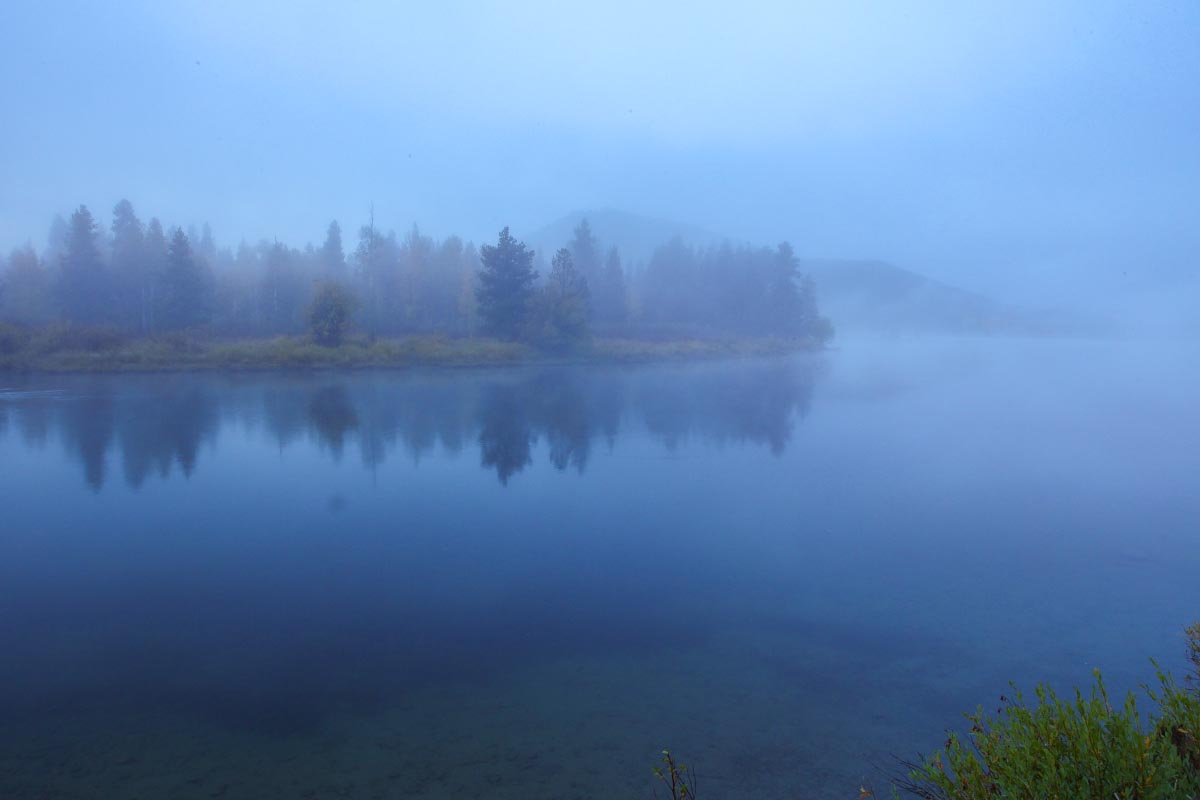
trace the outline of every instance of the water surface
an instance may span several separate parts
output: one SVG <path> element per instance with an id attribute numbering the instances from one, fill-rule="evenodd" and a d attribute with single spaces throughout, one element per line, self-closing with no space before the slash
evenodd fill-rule
<path id="1" fill-rule="evenodd" d="M 696 766 L 711 798 L 847 797 L 890 756 L 934 749 L 962 711 L 994 702 L 1010 682 L 1085 683 L 1096 666 L 1120 689 L 1150 678 L 1149 656 L 1182 667 L 1181 626 L 1200 615 L 1198 350 L 1149 344 L 945 341 L 846 346 L 828 355 L 683 365 L 459 371 L 11 377 L 0 381 L 0 798 L 214 798 L 646 798 L 658 752 L 668 746 Z"/>

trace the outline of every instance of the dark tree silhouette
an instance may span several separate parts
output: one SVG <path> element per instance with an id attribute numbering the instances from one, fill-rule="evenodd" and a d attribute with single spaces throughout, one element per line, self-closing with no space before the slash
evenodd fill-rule
<path id="1" fill-rule="evenodd" d="M 345 388 L 339 384 L 321 388 L 313 394 L 308 406 L 309 419 L 321 443 L 328 447 L 336 459 L 340 459 L 344 448 L 346 434 L 359 427 L 359 418 Z"/>
<path id="2" fill-rule="evenodd" d="M 480 416 L 481 426 L 479 436 L 482 467 L 494 469 L 502 485 L 507 485 L 508 479 L 532 462 L 531 450 L 534 439 L 534 433 L 527 415 L 527 404 L 523 402 L 518 389 L 512 386 L 495 385 L 484 396 Z"/>
<path id="3" fill-rule="evenodd" d="M 0 311 L 5 319 L 29 325 L 44 324 L 52 318 L 52 302 L 51 279 L 48 271 L 42 264 L 33 248 L 27 245 L 23 248 L 14 249 L 10 255 L 7 272 L 5 273 L 3 298 L 0 302 Z"/>
<path id="4" fill-rule="evenodd" d="M 608 250 L 603 269 L 595 284 L 591 285 L 592 293 L 592 307 L 594 318 L 607 323 L 622 323 L 627 317 L 627 303 L 626 299 L 627 289 L 625 277 L 618 249 L 614 246 Z"/>
<path id="5" fill-rule="evenodd" d="M 208 223 L 204 223 L 202 227 L 195 254 L 198 260 L 205 265 L 210 267 L 217 257 L 217 250 L 211 227 Z"/>
<path id="6" fill-rule="evenodd" d="M 162 310 L 163 289 L 162 284 L 166 273 L 168 242 L 161 222 L 156 218 L 151 218 L 147 225 L 144 239 L 139 291 L 139 301 L 147 320 L 147 330 L 154 330 L 158 326 Z"/>
<path id="7" fill-rule="evenodd" d="M 573 237 L 568 247 L 576 268 L 582 275 L 589 285 L 594 286 L 599 283 L 601 268 L 601 253 L 600 244 L 592 232 L 589 221 L 584 217 L 573 231 Z"/>
<path id="8" fill-rule="evenodd" d="M 281 243 L 275 242 L 265 248 L 263 259 L 265 270 L 260 289 L 260 306 L 263 322 L 270 331 L 296 332 L 301 326 L 307 288 L 297 267 L 301 256 Z"/>
<path id="9" fill-rule="evenodd" d="M 70 453 L 77 454 L 84 467 L 85 480 L 92 491 L 99 492 L 103 487 L 106 476 L 107 454 L 114 437 L 114 399 L 111 391 L 104 383 L 97 383 L 65 405 L 59 420 L 63 442 Z"/>
<path id="10" fill-rule="evenodd" d="M 589 294 L 587 282 L 574 266 L 570 251 L 564 248 L 556 253 L 545 285 L 538 294 L 535 339 L 541 344 L 552 349 L 567 349 L 589 339 Z"/>
<path id="11" fill-rule="evenodd" d="M 334 219 L 328 226 L 325 240 L 319 252 L 319 257 L 322 271 L 327 278 L 334 279 L 341 279 L 345 276 L 346 266 L 340 224 Z"/>
<path id="12" fill-rule="evenodd" d="M 111 263 L 119 299 L 116 317 L 124 326 L 147 332 L 149 317 L 141 291 L 143 280 L 142 274 L 145 261 L 145 230 L 129 201 L 122 199 L 113 209 L 111 252 Z"/>
<path id="13" fill-rule="evenodd" d="M 46 263 L 58 264 L 66 251 L 68 235 L 68 227 L 67 222 L 61 214 L 55 213 L 47 232 L 46 247 L 42 255 Z"/>
<path id="14" fill-rule="evenodd" d="M 599 385 L 592 386 L 580 381 L 575 372 L 547 373 L 529 386 L 532 401 L 536 403 L 536 416 L 545 435 L 550 463 L 561 472 L 571 465 L 582 475 L 587 465 L 595 426 L 599 421 L 593 418 L 587 390 L 604 391 Z"/>
<path id="15" fill-rule="evenodd" d="M 511 236 L 506 226 L 500 233 L 497 245 L 484 245 L 481 249 L 482 268 L 478 274 L 478 286 L 476 290 L 480 314 L 489 333 L 507 339 L 516 339 L 523 331 L 527 321 L 537 273 L 532 267 L 533 253 L 525 245 Z"/>
<path id="16" fill-rule="evenodd" d="M 66 319 L 86 324 L 97 324 L 112 319 L 114 308 L 110 280 L 100 255 L 96 222 L 85 205 L 81 205 L 72 215 L 68 226 L 57 288 L 60 307 Z"/>
<path id="17" fill-rule="evenodd" d="M 186 329 L 203 325 L 211 318 L 211 304 L 210 300 L 211 286 L 204 269 L 196 260 L 192 252 L 188 238 L 181 229 L 175 229 L 167 254 L 163 280 L 162 319 L 163 328 Z"/>
<path id="18" fill-rule="evenodd" d="M 190 478 L 195 469 L 202 444 L 214 435 L 221 424 L 217 399 L 205 390 L 202 383 L 185 382 L 180 388 L 173 386 L 166 395 L 130 395 L 127 406 L 119 410 L 117 436 L 122 453 L 125 478 L 128 485 L 138 489 L 152 472 L 166 478 L 176 464 L 185 478 Z"/>
<path id="19" fill-rule="evenodd" d="M 394 240 L 381 234 L 375 226 L 373 212 L 369 224 L 360 229 L 359 241 L 355 253 L 357 274 L 365 296 L 368 334 L 373 338 L 380 333 L 387 312 L 390 306 L 388 299 L 394 295 L 396 263 Z"/>

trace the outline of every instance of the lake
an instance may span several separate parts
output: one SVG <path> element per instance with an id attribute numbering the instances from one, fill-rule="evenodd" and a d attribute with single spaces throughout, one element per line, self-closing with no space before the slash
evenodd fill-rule
<path id="1" fill-rule="evenodd" d="M 705 798 L 850 798 L 904 757 L 934 750 L 967 711 L 1043 679 L 1061 687 L 1087 683 L 1097 667 L 1116 691 L 1153 678 L 1150 656 L 1181 672 L 1184 625 L 1200 617 L 1200 421 L 1200 347 L 1154 342 L 940 341 L 848 342 L 824 355 L 671 365 L 416 371 L 0 377 L 0 798 L 648 798 L 663 747 L 695 766 Z"/>

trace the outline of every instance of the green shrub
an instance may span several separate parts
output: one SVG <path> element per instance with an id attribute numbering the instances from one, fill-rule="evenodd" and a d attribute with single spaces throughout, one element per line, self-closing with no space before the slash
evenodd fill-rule
<path id="1" fill-rule="evenodd" d="M 341 344 L 349 331 L 353 315 L 360 305 L 356 297 L 347 289 L 337 282 L 325 282 L 319 286 L 315 296 L 306 312 L 307 326 L 316 344 L 328 347 L 337 347 Z"/>
<path id="2" fill-rule="evenodd" d="M 1089 695 L 1077 689 L 1073 699 L 1063 699 L 1046 686 L 1037 687 L 1035 704 L 1027 704 L 1019 693 L 1002 699 L 1002 707 L 990 718 L 980 709 L 966 717 L 972 725 L 966 739 L 952 732 L 943 748 L 919 763 L 905 763 L 910 772 L 897 783 L 902 792 L 930 800 L 977 800 L 1003 798 L 1026 800 L 1183 800 L 1200 797 L 1200 750 L 1195 733 L 1200 730 L 1200 698 L 1179 687 L 1170 676 L 1158 671 L 1158 689 L 1145 688 L 1146 696 L 1157 709 L 1144 717 L 1137 707 L 1137 697 L 1131 691 L 1118 709 L 1112 706 L 1099 671 Z"/>
<path id="3" fill-rule="evenodd" d="M 654 768 L 653 773 L 657 781 L 661 783 L 668 793 L 669 800 L 695 800 L 697 782 L 695 773 L 691 768 L 677 762 L 668 750 L 662 750 L 663 766 Z M 653 796 L 658 797 L 657 791 Z"/>

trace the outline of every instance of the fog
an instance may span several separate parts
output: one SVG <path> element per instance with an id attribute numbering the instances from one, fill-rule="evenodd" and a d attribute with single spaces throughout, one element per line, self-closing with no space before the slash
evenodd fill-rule
<path id="1" fill-rule="evenodd" d="M 1200 0 L 635 2 L 303 0 L 0 0 L 0 800 L 97 797 L 256 800 L 319 798 L 684 798 L 712 800 L 1200 797 L 1200 491 Z"/>
<path id="2" fill-rule="evenodd" d="M 101 220 L 121 197 L 177 226 L 209 224 L 223 243 L 269 239 L 318 243 L 331 218 L 350 232 L 365 222 L 372 206 L 382 226 L 488 241 L 506 224 L 521 239 L 570 212 L 609 208 L 701 227 L 737 241 L 792 242 L 802 258 L 878 259 L 1008 303 L 1109 312 L 1152 321 L 1157 298 L 1194 290 L 1200 232 L 1193 220 L 1200 203 L 1200 48 L 1195 44 L 1200 12 L 1195 3 L 918 4 L 605 4 L 567 10 L 554 3 L 355 4 L 337 9 L 318 3 L 210 2 L 12 3 L 1 8 L 0 99 L 7 111 L 0 133 L 0 249 L 44 241 L 51 218 L 86 202 Z"/>

